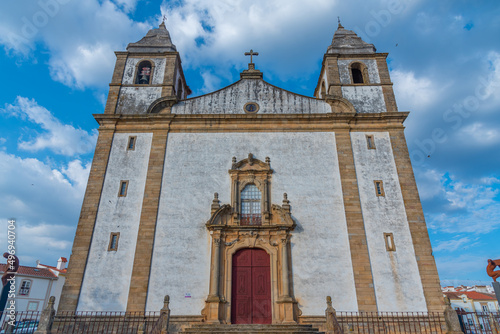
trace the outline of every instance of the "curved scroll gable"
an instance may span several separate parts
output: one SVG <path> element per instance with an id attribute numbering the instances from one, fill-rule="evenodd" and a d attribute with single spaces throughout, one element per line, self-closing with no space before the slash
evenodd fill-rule
<path id="1" fill-rule="evenodd" d="M 266 156 L 266 162 L 262 162 L 261 160 L 255 158 L 252 153 L 249 153 L 248 158 L 242 160 L 236 163 L 236 157 L 233 157 L 232 167 L 230 171 L 239 171 L 252 170 L 256 171 L 260 170 L 265 171 L 272 173 L 272 170 L 270 166 L 270 158 Z"/>
<path id="2" fill-rule="evenodd" d="M 273 220 L 271 224 L 274 225 L 283 225 L 289 227 L 293 230 L 294 229 L 296 225 L 289 211 L 276 204 L 272 204 L 272 214 Z"/>
<path id="3" fill-rule="evenodd" d="M 348 100 L 342 97 L 338 97 L 331 95 L 326 95 L 325 102 L 326 102 L 330 105 L 332 109 L 332 113 L 356 113 L 356 110 L 353 104 Z"/>
<path id="4" fill-rule="evenodd" d="M 162 112 L 167 113 L 171 113 L 171 109 L 173 105 L 177 103 L 178 101 L 177 97 L 173 96 L 165 96 L 157 99 L 151 103 L 147 110 L 147 114 L 153 114 Z"/>
<path id="5" fill-rule="evenodd" d="M 208 228 L 208 226 L 217 225 L 227 225 L 227 221 L 230 217 L 231 211 L 231 206 L 227 204 L 223 204 L 215 213 L 214 212 L 208 222 L 206 224 Z"/>

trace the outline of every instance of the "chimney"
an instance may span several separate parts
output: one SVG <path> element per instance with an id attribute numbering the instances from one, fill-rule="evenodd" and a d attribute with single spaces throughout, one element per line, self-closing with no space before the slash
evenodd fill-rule
<path id="1" fill-rule="evenodd" d="M 60 257 L 57 263 L 57 269 L 60 270 L 64 270 L 66 266 L 67 260 L 65 257 Z"/>

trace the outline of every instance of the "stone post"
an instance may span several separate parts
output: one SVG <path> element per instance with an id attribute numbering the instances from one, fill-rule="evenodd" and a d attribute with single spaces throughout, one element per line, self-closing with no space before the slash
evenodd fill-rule
<path id="1" fill-rule="evenodd" d="M 162 323 L 161 330 L 161 334 L 168 334 L 168 329 L 169 325 L 170 315 L 169 303 L 170 299 L 169 295 L 164 296 L 164 305 L 160 312 L 161 322 Z"/>
<path id="2" fill-rule="evenodd" d="M 458 316 L 455 310 L 451 307 L 451 303 L 449 298 L 448 297 L 444 297 L 445 307 L 444 313 L 445 321 L 447 327 L 447 331 L 446 334 L 463 334 Z"/>
<path id="3" fill-rule="evenodd" d="M 327 307 L 325 311 L 326 319 L 326 329 L 328 333 L 334 333 L 335 327 L 336 310 L 334 308 L 333 309 L 331 296 L 326 296 Z"/>
<path id="4" fill-rule="evenodd" d="M 55 297 L 51 296 L 48 303 L 47 307 L 42 311 L 37 330 L 33 333 L 36 334 L 51 334 L 52 327 L 55 316 L 55 311 L 54 307 L 55 301 Z"/>

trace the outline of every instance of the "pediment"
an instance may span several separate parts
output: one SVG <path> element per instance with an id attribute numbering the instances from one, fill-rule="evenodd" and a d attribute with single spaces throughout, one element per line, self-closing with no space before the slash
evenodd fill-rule
<path id="1" fill-rule="evenodd" d="M 266 156 L 266 162 L 262 162 L 261 160 L 255 158 L 252 153 L 249 153 L 248 157 L 244 159 L 237 162 L 235 157 L 233 157 L 233 162 L 232 167 L 230 171 L 236 172 L 237 171 L 246 171 L 250 170 L 255 171 L 263 171 L 272 172 L 270 165 L 270 159 Z"/>
<path id="2" fill-rule="evenodd" d="M 259 107 L 255 114 L 318 114 L 331 113 L 332 109 L 330 105 L 323 100 L 296 94 L 270 84 L 261 79 L 241 79 L 235 83 L 212 93 L 180 101 L 172 106 L 172 114 L 240 114 L 245 115 L 245 105 L 249 103 L 254 103 Z"/>

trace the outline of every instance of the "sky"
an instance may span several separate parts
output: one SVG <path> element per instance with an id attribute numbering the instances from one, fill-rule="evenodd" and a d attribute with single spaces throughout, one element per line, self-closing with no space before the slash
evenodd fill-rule
<path id="1" fill-rule="evenodd" d="M 367 42 L 375 44 L 377 51 L 389 53 L 388 61 L 399 110 L 410 111 L 405 132 L 440 277 L 443 285 L 478 284 L 491 282 L 485 272 L 486 258 L 500 259 L 500 115 L 500 3 L 496 0 L 370 0 L 307 0 L 194 0 L 172 1 L 134 0 L 18 0 L 0 2 L 0 122 L 0 248 L 7 248 L 7 220 L 16 218 L 17 250 L 22 265 L 34 266 L 36 260 L 54 266 L 60 256 L 69 258 L 97 137 L 97 124 L 91 115 L 103 112 L 115 60 L 114 51 L 123 51 L 128 43 L 137 41 L 166 17 L 166 25 L 180 54 L 186 79 L 195 97 L 234 83 L 248 62 L 243 53 L 252 49 L 260 54 L 253 59 L 267 82 L 297 93 L 312 96 L 317 82 L 323 56 L 330 44 L 340 16 L 344 28 L 353 30 Z"/>

